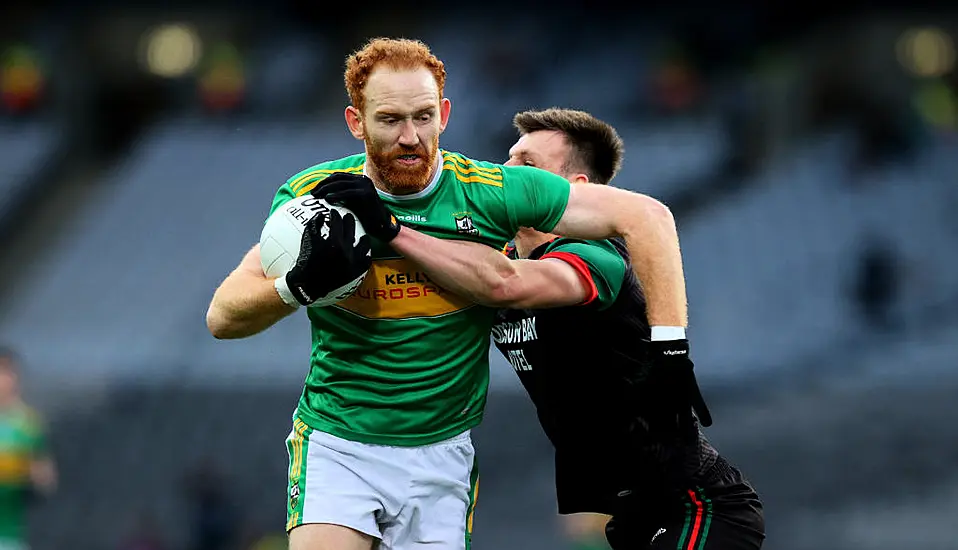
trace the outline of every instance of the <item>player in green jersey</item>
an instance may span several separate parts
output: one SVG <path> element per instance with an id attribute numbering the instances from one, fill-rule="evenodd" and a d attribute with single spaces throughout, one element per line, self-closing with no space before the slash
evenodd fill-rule
<path id="1" fill-rule="evenodd" d="M 310 366 L 287 443 L 290 458 L 287 525 L 292 550 L 370 549 L 378 538 L 383 548 L 410 548 L 429 543 L 446 548 L 468 548 L 477 480 L 470 431 L 481 419 L 488 382 L 488 338 L 495 311 L 439 286 L 404 256 L 401 247 L 421 236 L 478 243 L 498 251 L 522 226 L 583 238 L 625 237 L 648 295 L 650 315 L 662 324 L 685 324 L 685 295 L 677 237 L 670 213 L 661 203 L 642 195 L 600 186 L 573 187 L 562 177 L 530 167 L 510 167 L 471 159 L 439 148 L 438 137 L 447 124 L 452 104 L 442 93 L 446 69 L 424 44 L 416 41 L 376 39 L 348 58 L 345 79 L 351 102 L 344 115 L 351 134 L 365 143 L 365 153 L 317 165 L 293 176 L 276 193 L 271 212 L 296 195 L 323 194 L 332 202 L 347 202 L 371 239 L 370 271 L 356 294 L 332 307 L 308 309 L 313 343 Z M 365 270 L 353 245 L 354 218 L 333 213 L 308 221 L 298 262 L 284 277 L 268 279 L 261 268 L 258 246 L 254 246 L 216 291 L 207 314 L 207 326 L 216 338 L 241 338 L 256 334 Z M 489 291 L 507 300 L 515 288 L 507 283 Z"/>
<path id="2" fill-rule="evenodd" d="M 332 307 L 307 309 L 313 331 L 313 366 L 297 411 L 307 426 L 345 439 L 379 445 L 409 446 L 431 444 L 458 435 L 479 423 L 482 413 L 488 374 L 488 336 L 494 312 L 441 289 L 416 266 L 378 239 L 373 246 L 371 268 L 362 285 L 352 296 Z M 437 167 L 425 189 L 410 195 L 384 194 L 384 200 L 399 220 L 413 220 L 418 230 L 442 238 L 467 239 L 499 250 L 519 228 L 518 219 L 530 225 L 553 227 L 562 215 L 570 188 L 557 178 L 538 193 L 533 192 L 544 173 L 472 160 L 459 154 L 439 150 Z M 332 173 L 362 174 L 367 162 L 365 153 L 315 166 L 296 175 L 280 188 L 271 207 L 273 211 L 294 197 L 308 193 Z"/>
<path id="3" fill-rule="evenodd" d="M 56 470 L 47 448 L 46 439 L 42 425 L 37 414 L 23 402 L 20 396 L 17 357 L 9 348 L 0 348 L 0 550 L 26 549 L 26 513 L 33 496 L 52 492 L 56 483 Z"/>

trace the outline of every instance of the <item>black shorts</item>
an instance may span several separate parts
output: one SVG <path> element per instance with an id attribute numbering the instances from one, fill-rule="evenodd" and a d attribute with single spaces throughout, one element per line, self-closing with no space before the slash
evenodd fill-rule
<path id="1" fill-rule="evenodd" d="M 692 487 L 667 502 L 641 510 L 628 510 L 615 514 L 606 527 L 607 538 L 613 550 L 757 550 L 761 548 L 765 537 L 763 508 L 759 497 L 738 469 L 720 457 L 714 468 L 715 473 L 703 487 Z"/>

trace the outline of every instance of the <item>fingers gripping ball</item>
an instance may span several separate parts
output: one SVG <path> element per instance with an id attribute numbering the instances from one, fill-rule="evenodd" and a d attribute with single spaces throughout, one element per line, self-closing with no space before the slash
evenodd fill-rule
<path id="1" fill-rule="evenodd" d="M 369 240 L 362 225 L 348 208 L 332 205 L 308 194 L 291 200 L 280 207 L 267 219 L 260 237 L 261 259 L 264 273 L 271 278 L 282 278 L 289 296 L 301 305 L 322 307 L 334 304 L 352 295 L 364 280 L 371 263 Z M 290 298 L 284 295 L 284 301 L 290 302 Z"/>

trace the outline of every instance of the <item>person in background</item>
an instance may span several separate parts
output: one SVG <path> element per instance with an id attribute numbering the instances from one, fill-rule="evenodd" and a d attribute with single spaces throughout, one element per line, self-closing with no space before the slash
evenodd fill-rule
<path id="1" fill-rule="evenodd" d="M 27 550 L 27 511 L 38 496 L 45 496 L 53 493 L 57 483 L 57 471 L 48 447 L 45 429 L 39 415 L 23 401 L 20 390 L 20 360 L 12 348 L 0 346 L 0 550 Z"/>

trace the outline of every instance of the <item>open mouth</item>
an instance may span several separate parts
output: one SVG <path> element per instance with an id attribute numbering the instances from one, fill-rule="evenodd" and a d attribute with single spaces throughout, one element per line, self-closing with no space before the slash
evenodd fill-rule
<path id="1" fill-rule="evenodd" d="M 404 155 L 399 155 L 396 159 L 401 163 L 406 165 L 410 165 L 418 163 L 421 159 L 420 155 L 416 154 L 408 154 Z"/>

